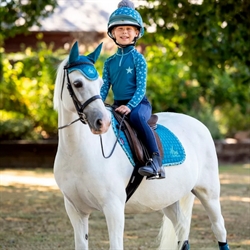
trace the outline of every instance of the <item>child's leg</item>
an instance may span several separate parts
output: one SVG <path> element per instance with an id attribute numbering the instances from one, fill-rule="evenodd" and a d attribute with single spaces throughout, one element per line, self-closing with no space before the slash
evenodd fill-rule
<path id="1" fill-rule="evenodd" d="M 149 159 L 148 160 L 147 164 L 139 169 L 139 173 L 144 176 L 149 176 L 147 177 L 151 179 L 160 178 L 165 178 L 165 172 L 163 167 L 162 166 L 162 162 L 159 151 L 157 143 L 153 132 L 147 122 L 151 116 L 152 112 L 152 109 L 150 104 L 147 100 L 143 100 L 138 106 L 131 111 L 130 116 L 130 121 L 132 125 L 133 125 L 142 141 L 145 145 L 151 158 Z"/>
<path id="2" fill-rule="evenodd" d="M 152 112 L 152 109 L 150 104 L 147 100 L 143 100 L 138 106 L 131 111 L 130 116 L 130 121 L 132 125 L 136 130 L 138 134 L 139 137 L 145 145 L 147 149 L 150 156 L 154 153 L 160 154 L 159 153 L 159 151 L 157 143 L 153 132 L 147 122 L 151 116 Z"/>

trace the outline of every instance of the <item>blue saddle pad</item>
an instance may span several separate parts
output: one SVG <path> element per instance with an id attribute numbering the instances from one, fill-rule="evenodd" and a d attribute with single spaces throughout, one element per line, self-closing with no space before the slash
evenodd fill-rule
<path id="1" fill-rule="evenodd" d="M 162 160 L 163 167 L 164 166 L 169 166 L 178 165 L 184 162 L 184 161 L 186 157 L 185 151 L 181 143 L 175 134 L 174 134 L 167 128 L 162 125 L 158 124 L 157 125 L 156 132 L 159 136 L 160 140 L 162 144 L 164 156 Z M 112 113 L 112 126 L 116 136 L 119 137 L 118 141 L 121 146 L 129 159 L 132 165 L 135 166 L 135 163 L 134 158 L 127 139 L 125 134 L 121 129 L 119 134 L 119 124 L 115 118 Z"/>

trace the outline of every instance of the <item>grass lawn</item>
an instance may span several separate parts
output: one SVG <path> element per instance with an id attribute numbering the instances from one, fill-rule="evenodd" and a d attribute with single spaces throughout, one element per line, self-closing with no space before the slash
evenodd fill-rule
<path id="1" fill-rule="evenodd" d="M 12 250 L 16 249 L 21 250 L 43 250 L 60 249 L 69 250 L 74 249 L 74 240 L 72 227 L 66 214 L 61 193 L 58 189 L 53 178 L 52 170 L 37 169 L 33 170 L 24 170 L 0 169 L 0 249 Z M 221 202 L 222 210 L 228 234 L 228 241 L 232 249 L 250 250 L 250 164 L 246 165 L 221 165 L 219 168 L 221 184 Z M 124 236 L 124 241 L 125 249 L 133 250 L 156 249 L 158 244 L 156 240 L 161 223 L 162 214 L 159 212 L 148 214 L 126 215 L 126 220 Z M 198 200 L 196 198 L 193 212 L 190 239 L 191 249 L 218 249 L 216 241 L 212 233 L 207 215 Z M 89 244 L 91 250 L 109 249 L 107 230 L 105 219 L 102 213 L 98 212 L 94 212 L 90 217 L 89 226 Z"/>

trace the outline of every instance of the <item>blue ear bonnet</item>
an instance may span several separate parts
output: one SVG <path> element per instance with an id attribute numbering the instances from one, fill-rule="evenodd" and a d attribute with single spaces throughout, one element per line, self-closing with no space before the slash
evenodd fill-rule
<path id="1" fill-rule="evenodd" d="M 80 56 L 79 55 L 78 60 L 75 61 L 71 64 L 75 64 L 75 66 L 71 66 L 68 70 L 69 74 L 70 73 L 74 71 L 78 71 L 85 76 L 88 80 L 93 81 L 97 79 L 98 79 L 99 75 L 93 63 L 85 56 Z"/>
<path id="2" fill-rule="evenodd" d="M 93 81 L 97 79 L 98 79 L 99 75 L 94 65 L 100 54 L 102 46 L 102 42 L 93 52 L 86 56 L 82 55 L 79 55 L 79 53 L 78 42 L 75 42 L 70 52 L 68 63 L 65 67 L 68 71 L 68 73 L 70 73 L 74 71 L 78 71 L 82 74 L 89 80 Z"/>

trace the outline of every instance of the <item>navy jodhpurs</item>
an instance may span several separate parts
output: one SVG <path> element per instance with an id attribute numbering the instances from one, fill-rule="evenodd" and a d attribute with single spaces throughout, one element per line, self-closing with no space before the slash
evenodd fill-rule
<path id="1" fill-rule="evenodd" d="M 140 103 L 133 109 L 131 111 L 128 116 L 129 119 L 131 124 L 136 130 L 138 134 L 139 137 L 146 147 L 150 156 L 154 153 L 158 153 L 159 155 L 159 151 L 157 143 L 153 132 L 147 122 L 151 116 L 152 112 L 152 107 L 147 98 L 145 96 Z M 114 101 L 114 105 L 118 106 L 125 105 L 129 102 L 127 101 Z"/>

